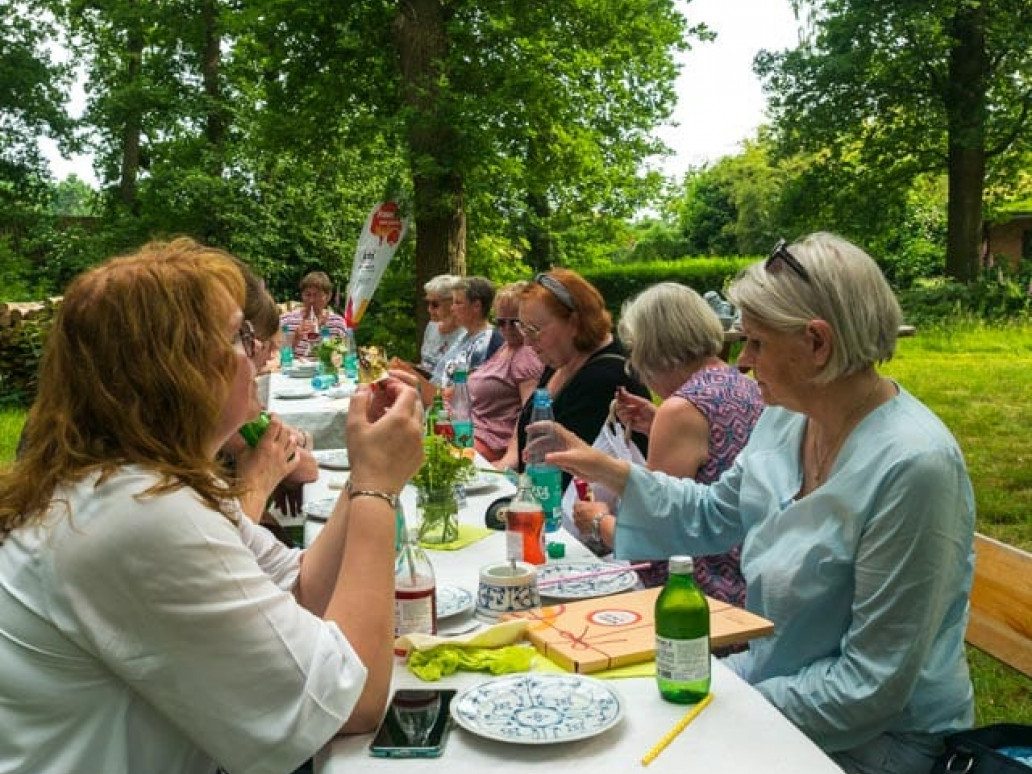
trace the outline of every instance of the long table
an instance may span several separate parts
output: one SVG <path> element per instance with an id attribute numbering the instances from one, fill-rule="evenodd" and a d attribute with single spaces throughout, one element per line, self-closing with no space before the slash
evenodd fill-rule
<path id="1" fill-rule="evenodd" d="M 608 682 L 625 704 L 620 725 L 588 740 L 559 744 L 533 745 L 510 744 L 483 739 L 458 727 L 453 728 L 442 758 L 402 761 L 370 757 L 367 748 L 372 735 L 337 737 L 315 757 L 315 774 L 351 774 L 355 772 L 436 771 L 452 774 L 481 774 L 495 770 L 517 771 L 541 764 L 562 767 L 563 774 L 621 774 L 639 765 L 641 759 L 683 715 L 688 708 L 661 700 L 653 678 L 626 678 Z M 713 703 L 648 766 L 650 772 L 681 774 L 686 771 L 792 773 L 820 774 L 841 771 L 826 755 L 750 686 L 715 659 L 712 666 Z M 438 584 L 458 585 L 475 593 L 480 566 L 505 559 L 505 534 L 498 532 L 459 551 L 429 551 Z M 491 679 L 489 675 L 460 672 L 435 683 L 423 683 L 399 661 L 394 668 L 393 688 L 434 687 L 462 689 Z M 496 486 L 470 495 L 459 517 L 462 523 L 482 525 L 485 508 L 497 498 L 514 493 L 514 487 L 500 475 Z M 343 474 L 324 472 L 319 481 L 306 487 L 306 499 L 330 496 L 342 484 Z M 590 558 L 590 552 L 575 538 L 563 530 L 550 534 L 548 539 L 566 544 L 566 559 Z M 415 492 L 409 487 L 401 495 L 411 527 L 416 524 Z M 306 539 L 315 539 L 319 524 L 306 524 Z M 449 628 L 462 629 L 464 621 L 448 620 Z"/>
<path id="2" fill-rule="evenodd" d="M 331 399 L 326 393 L 314 393 L 310 398 L 284 398 L 283 395 L 311 388 L 309 379 L 292 378 L 278 372 L 268 374 L 268 397 L 265 404 L 269 411 L 276 413 L 286 424 L 311 432 L 316 449 L 329 449 L 346 448 L 346 421 L 349 402 L 348 398 Z M 260 386 L 260 393 L 266 391 Z"/>

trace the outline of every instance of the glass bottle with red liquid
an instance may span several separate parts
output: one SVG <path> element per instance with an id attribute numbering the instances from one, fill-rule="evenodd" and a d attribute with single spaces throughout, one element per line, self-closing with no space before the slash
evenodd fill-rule
<path id="1" fill-rule="evenodd" d="M 395 570 L 395 638 L 411 633 L 437 634 L 436 597 L 436 585 L 433 567 L 426 553 L 419 545 L 417 529 L 410 530 L 397 555 Z M 404 651 L 394 651 L 398 655 L 405 655 Z"/>
<path id="2" fill-rule="evenodd" d="M 546 564 L 545 544 L 544 540 L 545 514 L 541 504 L 534 495 L 534 487 L 528 474 L 524 473 L 520 476 L 517 494 L 509 507 L 506 518 L 506 536 L 507 558 L 512 561 L 522 561 L 537 565 Z"/>

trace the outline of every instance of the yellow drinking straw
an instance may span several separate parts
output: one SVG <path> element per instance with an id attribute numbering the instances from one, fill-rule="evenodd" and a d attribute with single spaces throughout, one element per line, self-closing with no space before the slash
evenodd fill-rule
<path id="1" fill-rule="evenodd" d="M 673 728 L 641 759 L 641 766 L 647 766 L 692 722 L 713 699 L 713 694 L 709 693 L 683 716 Z"/>

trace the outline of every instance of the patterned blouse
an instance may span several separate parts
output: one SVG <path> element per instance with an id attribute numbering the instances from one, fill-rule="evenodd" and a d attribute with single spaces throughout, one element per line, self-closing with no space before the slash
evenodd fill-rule
<path id="1" fill-rule="evenodd" d="M 709 424 L 709 455 L 696 473 L 695 480 L 705 484 L 714 482 L 727 470 L 746 443 L 764 407 L 759 389 L 754 381 L 727 364 L 716 367 L 701 369 L 692 375 L 673 395 L 688 401 L 704 416 Z M 743 608 L 745 601 L 746 584 L 740 569 L 740 546 L 725 554 L 694 557 L 694 575 L 702 590 L 712 597 Z M 666 562 L 656 562 L 641 579 L 645 586 L 656 586 L 665 583 L 667 572 Z"/>

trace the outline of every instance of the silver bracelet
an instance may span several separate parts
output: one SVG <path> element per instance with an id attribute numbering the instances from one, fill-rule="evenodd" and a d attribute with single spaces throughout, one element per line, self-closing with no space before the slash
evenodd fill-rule
<path id="1" fill-rule="evenodd" d="M 347 493 L 348 497 L 352 500 L 358 497 L 372 497 L 380 499 L 388 503 L 392 509 L 397 509 L 398 503 L 398 495 L 381 490 L 367 489 L 353 489 L 350 478 L 345 485 L 344 491 Z"/>

